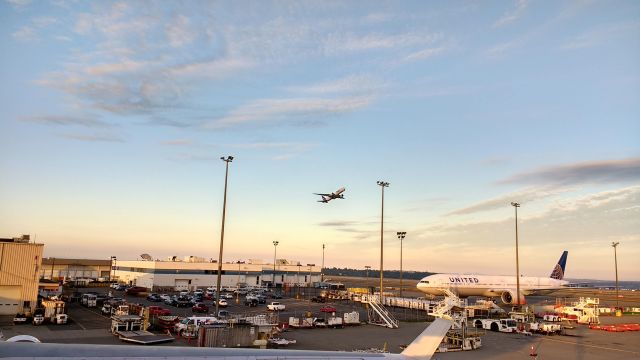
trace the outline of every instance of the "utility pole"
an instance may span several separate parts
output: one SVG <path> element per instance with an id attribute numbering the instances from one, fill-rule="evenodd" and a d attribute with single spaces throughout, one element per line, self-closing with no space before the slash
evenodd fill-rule
<path id="1" fill-rule="evenodd" d="M 511 202 L 511 204 L 515 209 L 515 222 L 516 256 L 516 297 L 517 295 L 516 303 L 519 312 L 521 306 L 520 301 L 520 284 L 519 277 L 520 279 L 519 266 L 518 243 L 518 228 L 517 211 L 520 204 L 516 202 Z"/>
<path id="2" fill-rule="evenodd" d="M 380 304 L 382 304 L 383 296 L 383 277 L 384 279 L 383 270 L 383 245 L 384 223 L 384 188 L 389 186 L 388 182 L 381 181 L 377 181 L 377 185 L 381 186 L 382 201 L 381 206 L 381 221 L 380 244 Z"/>
<path id="3" fill-rule="evenodd" d="M 223 252 L 224 232 L 225 228 L 226 208 L 227 191 L 228 179 L 228 175 L 229 163 L 235 158 L 232 156 L 225 157 L 219 158 L 226 163 L 225 178 L 224 190 L 223 207 L 222 219 L 221 232 L 221 237 L 219 251 L 218 265 L 217 276 L 216 293 L 215 316 L 217 317 L 219 313 L 220 292 L 221 288 L 221 278 L 222 266 Z"/>
<path id="4" fill-rule="evenodd" d="M 619 244 L 619 242 L 612 242 L 612 246 L 614 249 L 615 272 L 616 286 L 616 308 L 619 308 L 619 293 L 618 278 L 617 259 L 617 247 Z"/>
<path id="5" fill-rule="evenodd" d="M 403 244 L 403 240 L 406 236 L 406 232 L 397 232 L 397 235 L 399 239 L 401 244 L 400 249 L 400 296 L 402 299 L 403 293 Z"/>
<path id="6" fill-rule="evenodd" d="M 322 247 L 322 259 L 321 276 L 321 282 L 324 282 L 324 269 L 325 251 L 325 244 L 323 244 Z"/>
<path id="7" fill-rule="evenodd" d="M 279 244 L 279 240 L 275 240 L 272 242 L 274 246 L 274 257 L 273 270 L 272 283 L 272 287 L 276 288 L 275 287 L 275 283 L 276 267 L 276 259 L 277 245 Z"/>

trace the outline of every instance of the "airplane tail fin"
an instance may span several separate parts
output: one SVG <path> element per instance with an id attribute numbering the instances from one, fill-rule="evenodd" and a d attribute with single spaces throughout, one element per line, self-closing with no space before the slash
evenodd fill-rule
<path id="1" fill-rule="evenodd" d="M 446 334 L 452 325 L 452 321 L 441 318 L 438 318 L 420 334 L 401 354 L 409 358 L 417 360 L 426 360 L 430 359 L 437 349 Z"/>
<path id="2" fill-rule="evenodd" d="M 555 266 L 550 276 L 550 278 L 558 280 L 562 280 L 564 277 L 565 268 L 568 255 L 568 251 L 564 251 L 561 256 L 558 262 Z"/>

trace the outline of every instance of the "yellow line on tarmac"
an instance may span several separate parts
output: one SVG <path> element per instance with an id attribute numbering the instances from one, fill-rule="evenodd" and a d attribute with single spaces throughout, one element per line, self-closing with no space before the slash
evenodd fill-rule
<path id="1" fill-rule="evenodd" d="M 600 349 L 604 350 L 608 350 L 621 352 L 628 353 L 636 355 L 640 355 L 640 352 L 627 350 L 619 349 L 603 346 L 594 345 L 586 344 L 580 344 L 576 342 L 554 339 L 550 338 L 546 338 L 542 341 L 552 341 L 580 346 L 582 346 Z"/>

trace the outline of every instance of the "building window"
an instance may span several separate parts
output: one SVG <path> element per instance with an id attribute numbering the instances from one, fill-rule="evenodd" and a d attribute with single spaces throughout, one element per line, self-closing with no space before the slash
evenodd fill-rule
<path id="1" fill-rule="evenodd" d="M 30 301 L 24 301 L 23 304 L 23 308 L 26 309 L 30 309 Z"/>

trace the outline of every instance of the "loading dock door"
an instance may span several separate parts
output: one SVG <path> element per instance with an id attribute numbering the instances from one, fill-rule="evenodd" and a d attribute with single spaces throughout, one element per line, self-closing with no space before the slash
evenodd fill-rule
<path id="1" fill-rule="evenodd" d="M 21 295 L 21 286 L 0 286 L 0 315 L 15 315 L 18 311 L 18 306 L 20 301 Z"/>
<path id="2" fill-rule="evenodd" d="M 189 290 L 189 280 L 187 279 L 176 279 L 175 282 L 175 290 L 178 291 L 185 290 Z"/>

